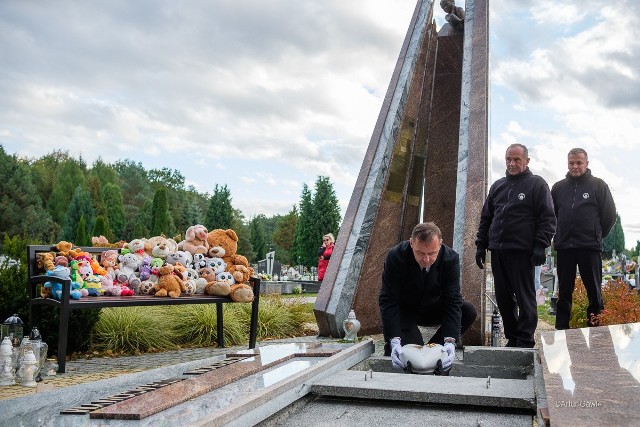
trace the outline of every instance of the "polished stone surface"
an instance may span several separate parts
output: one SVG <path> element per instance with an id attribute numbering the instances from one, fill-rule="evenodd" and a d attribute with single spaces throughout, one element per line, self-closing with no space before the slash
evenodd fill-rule
<path id="1" fill-rule="evenodd" d="M 465 5 L 465 23 L 460 116 L 460 131 L 458 156 L 453 248 L 460 254 L 461 266 L 461 284 L 463 297 L 475 306 L 477 313 L 476 320 L 464 335 L 463 340 L 464 344 L 485 345 L 485 290 L 485 270 L 479 270 L 475 263 L 475 240 L 480 218 L 480 214 L 487 189 L 488 160 L 489 36 L 489 6 L 487 0 L 466 0 Z"/>
<path id="2" fill-rule="evenodd" d="M 370 245 L 372 230 L 384 189 L 389 177 L 391 160 L 398 137 L 406 123 L 403 112 L 411 101 L 410 88 L 425 36 L 424 29 L 432 22 L 433 4 L 432 0 L 422 0 L 418 2 L 402 48 L 380 113 L 343 221 L 333 254 L 314 308 L 316 318 L 321 335 L 338 337 L 343 335 L 342 324 L 351 308 L 358 283 L 361 277 L 362 265 L 365 253 Z M 368 326 L 363 322 L 361 331 L 366 334 Z M 363 281 L 369 282 L 369 277 L 362 277 Z M 367 308 L 377 311 L 375 305 Z M 367 315 L 363 313 L 355 313 L 359 316 Z"/>
<path id="3" fill-rule="evenodd" d="M 562 426 L 567 425 L 638 425 L 638 405 L 640 401 L 640 323 L 626 324 L 541 333 L 541 345 L 540 354 L 542 361 L 545 390 L 549 417 L 552 425 Z"/>

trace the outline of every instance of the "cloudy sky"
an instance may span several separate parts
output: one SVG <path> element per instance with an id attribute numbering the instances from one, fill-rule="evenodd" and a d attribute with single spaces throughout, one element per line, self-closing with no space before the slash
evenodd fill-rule
<path id="1" fill-rule="evenodd" d="M 108 162 L 129 158 L 149 168 L 176 168 L 201 192 L 211 191 L 215 183 L 229 185 L 235 206 L 247 215 L 287 213 L 298 200 L 304 183 L 312 187 L 318 175 L 331 176 L 344 213 L 416 3 L 412 0 L 234 1 L 85 1 L 3 0 L 0 4 L 0 142 L 7 152 L 35 158 L 60 148 L 91 163 L 99 157 Z M 640 86 L 638 73 L 640 53 L 640 4 L 635 1 L 491 1 L 491 136 L 492 182 L 504 173 L 503 152 L 509 143 L 518 141 L 530 147 L 531 169 L 552 184 L 566 173 L 566 151 L 580 145 L 589 152 L 592 172 L 609 183 L 621 215 L 628 248 L 640 239 L 640 142 Z M 444 14 L 436 4 L 435 18 L 439 28 L 444 22 Z"/>

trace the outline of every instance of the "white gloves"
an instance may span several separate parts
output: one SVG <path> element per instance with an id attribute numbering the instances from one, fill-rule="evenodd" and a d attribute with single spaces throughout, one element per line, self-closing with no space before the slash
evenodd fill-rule
<path id="1" fill-rule="evenodd" d="M 443 369 L 446 370 L 450 369 L 454 359 L 455 359 L 455 343 L 448 341 L 444 343 L 442 350 L 442 358 L 441 360 Z"/>
<path id="2" fill-rule="evenodd" d="M 391 354 L 392 366 L 397 369 L 403 369 L 405 366 L 403 362 L 401 361 L 400 356 L 402 353 L 402 347 L 400 338 L 396 337 L 396 338 L 391 339 L 390 343 L 391 347 Z"/>

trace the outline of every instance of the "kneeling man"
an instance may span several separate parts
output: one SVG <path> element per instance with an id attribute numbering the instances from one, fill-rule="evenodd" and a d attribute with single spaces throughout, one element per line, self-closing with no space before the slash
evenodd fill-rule
<path id="1" fill-rule="evenodd" d="M 391 356 L 393 366 L 400 369 L 405 367 L 399 357 L 402 352 L 402 345 L 409 344 L 423 345 L 424 342 L 418 326 L 441 325 L 429 342 L 443 345 L 447 355 L 442 359 L 442 367 L 446 370 L 450 369 L 455 356 L 455 343 L 474 321 L 477 314 L 474 306 L 463 300 L 460 288 L 460 266 L 459 256 L 454 250 L 443 244 L 441 231 L 434 223 L 430 222 L 416 225 L 409 240 L 400 243 L 391 249 L 386 256 L 379 299 L 385 344 L 385 356 Z"/>

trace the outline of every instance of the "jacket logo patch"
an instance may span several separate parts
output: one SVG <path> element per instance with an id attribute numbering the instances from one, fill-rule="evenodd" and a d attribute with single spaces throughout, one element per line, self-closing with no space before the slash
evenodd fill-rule
<path id="1" fill-rule="evenodd" d="M 589 194 L 590 193 L 583 193 L 583 196 L 582 194 L 583 199 L 588 199 L 590 197 Z"/>
<path id="2" fill-rule="evenodd" d="M 519 193 L 517 197 L 518 197 L 519 200 L 524 200 L 525 198 L 525 194 L 523 193 Z"/>

